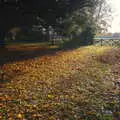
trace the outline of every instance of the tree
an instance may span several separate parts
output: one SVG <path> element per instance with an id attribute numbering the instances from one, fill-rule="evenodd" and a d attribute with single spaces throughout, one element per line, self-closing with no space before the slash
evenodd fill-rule
<path id="1" fill-rule="evenodd" d="M 58 30 L 61 33 L 65 33 L 62 31 L 66 31 L 64 29 L 64 21 L 72 16 L 75 12 L 79 11 L 79 13 L 88 13 L 84 11 L 92 10 L 97 6 L 98 0 L 1 0 L 0 3 L 0 13 L 1 17 L 0 22 L 0 37 L 1 35 L 0 43 L 3 43 L 3 39 L 5 35 L 5 31 L 6 32 L 11 28 L 15 26 L 28 26 L 32 27 L 32 25 L 36 23 L 37 25 L 38 18 L 42 19 L 43 20 L 39 23 L 43 25 L 44 25 L 45 28 L 48 28 L 48 26 L 52 26 L 53 28 Z M 0 45 L 5 45 L 3 44 L 2 44 Z M 85 20 L 86 22 L 86 19 Z M 76 27 L 75 28 L 76 30 Z"/>
<path id="2" fill-rule="evenodd" d="M 96 29 L 98 33 L 105 32 L 107 32 L 108 28 L 112 26 L 109 25 L 111 24 L 112 16 L 112 9 L 109 4 L 108 4 L 106 0 L 98 0 L 98 3 L 95 10 L 96 11 L 93 17 L 95 19 L 93 19 L 96 24 L 94 25 L 96 25 Z"/>
<path id="3" fill-rule="evenodd" d="M 112 13 L 111 9 L 109 5 L 106 1 L 107 0 L 95 0 L 93 5 L 90 7 L 91 6 L 86 6 L 73 12 L 71 16 L 65 21 L 65 25 L 67 30 L 66 31 L 68 35 L 72 35 L 73 39 L 72 37 L 73 40 L 68 41 L 65 43 L 65 47 L 66 47 L 66 43 L 69 48 L 68 44 L 72 47 L 80 45 L 86 45 L 93 44 L 94 36 L 96 33 L 97 32 L 107 31 L 108 26 L 109 28 L 109 23 L 111 19 L 111 13 Z"/>

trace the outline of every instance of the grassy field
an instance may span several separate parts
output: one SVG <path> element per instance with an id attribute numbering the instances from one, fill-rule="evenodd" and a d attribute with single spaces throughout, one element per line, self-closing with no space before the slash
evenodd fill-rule
<path id="1" fill-rule="evenodd" d="M 1 52 L 1 56 L 0 63 L 1 61 L 0 72 L 1 76 L 0 81 L 0 120 L 97 120 L 108 119 L 105 117 L 102 118 L 101 111 L 101 107 L 109 107 L 108 103 L 113 105 L 117 105 L 116 98 L 112 97 L 119 94 L 119 88 L 113 83 L 120 82 L 120 49 L 116 48 L 108 47 L 90 46 L 82 47 L 77 49 L 64 51 L 51 48 L 47 46 L 29 45 L 14 45 L 12 46 L 8 46 L 7 50 Z M 118 116 L 120 111 L 117 111 Z M 107 117 L 111 120 L 113 118 Z"/>

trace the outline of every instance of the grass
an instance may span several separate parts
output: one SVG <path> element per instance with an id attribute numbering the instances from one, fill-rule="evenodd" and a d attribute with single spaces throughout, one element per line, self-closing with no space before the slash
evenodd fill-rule
<path id="1" fill-rule="evenodd" d="M 104 115 L 104 120 L 113 120 L 113 117 L 110 115 Z"/>
<path id="2" fill-rule="evenodd" d="M 4 75 L 2 82 L 0 84 L 0 92 L 1 90 L 0 99 L 0 119 L 8 119 L 12 120 L 16 119 L 27 120 L 39 120 L 37 119 L 44 120 L 81 120 L 90 119 L 88 120 L 98 119 L 98 114 L 100 114 L 101 107 L 106 105 L 107 102 L 112 102 L 108 100 L 111 96 L 105 96 L 109 93 L 114 93 L 117 91 L 112 83 L 120 77 L 120 75 L 112 72 L 112 68 L 115 64 L 104 63 L 101 56 L 108 51 L 115 50 L 111 47 L 106 47 L 92 46 L 82 47 L 77 49 L 65 51 L 51 51 L 45 46 L 41 48 L 38 46 L 30 46 L 26 47 L 26 46 L 21 47 L 18 45 L 17 47 L 15 46 L 8 47 L 7 53 L 12 50 L 22 52 L 22 59 L 18 61 L 17 57 L 19 58 L 18 52 L 13 54 L 12 51 L 13 56 L 8 57 L 6 62 L 6 63 L 1 66 L 1 70 Z M 119 60 L 116 65 L 119 65 Z M 109 51 L 108 54 L 104 54 L 109 56 Z M 7 60 L 11 58 L 12 60 Z M 1 59 L 7 59 L 6 58 Z"/>

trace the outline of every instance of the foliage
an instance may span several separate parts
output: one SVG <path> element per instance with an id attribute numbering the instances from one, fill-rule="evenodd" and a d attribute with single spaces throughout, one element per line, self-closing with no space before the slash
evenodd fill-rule
<path id="1" fill-rule="evenodd" d="M 96 28 L 96 32 L 97 34 L 106 33 L 107 32 L 109 27 L 111 27 L 111 21 L 113 16 L 112 15 L 112 9 L 108 2 L 109 1 L 103 0 L 98 0 L 98 3 L 95 9 L 96 12 L 95 13 L 93 17 L 93 20 L 95 24 Z"/>
<path id="2" fill-rule="evenodd" d="M 99 21 L 104 17 L 102 16 L 101 18 L 100 14 L 101 16 L 102 7 L 100 3 L 105 4 L 104 0 L 50 0 L 52 1 L 46 0 L 40 0 L 42 1 L 35 0 L 37 1 L 29 0 L 30 1 L 26 0 L 25 1 L 19 0 L 15 1 L 13 0 L 12 2 L 8 0 L 9 1 L 6 1 L 2 0 L 0 3 L 1 6 L 5 6 L 0 8 L 0 13 L 1 17 L 0 22 L 0 28 L 1 26 L 0 34 L 1 34 L 5 37 L 2 33 L 2 31 L 6 32 L 6 34 L 9 30 L 10 29 L 14 27 L 26 27 L 31 28 L 36 25 L 43 26 L 41 27 L 45 29 L 43 30 L 48 30 L 49 27 L 52 26 L 57 35 L 64 36 L 68 36 L 72 35 L 74 36 L 78 35 L 82 31 L 84 32 L 85 29 L 92 26 L 92 30 L 94 28 L 95 31 L 96 27 L 97 26 L 101 24 L 101 23 L 96 19 L 99 15 Z M 42 37 L 42 39 L 48 39 L 43 37 Z M 96 13 L 96 10 L 98 10 L 98 13 Z M 40 33 L 41 35 L 41 31 L 40 29 Z M 42 36 L 46 36 L 45 34 Z M 97 9 L 100 8 L 100 10 Z M 8 20 L 9 18 L 9 22 Z"/>
<path id="3" fill-rule="evenodd" d="M 103 32 L 107 31 L 107 27 L 108 29 L 110 22 L 109 24 L 111 17 L 111 9 L 107 2 L 103 0 L 97 0 L 91 8 L 86 7 L 75 11 L 71 14 L 70 18 L 65 19 L 64 24 L 64 30 L 66 34 L 70 39 L 69 43 L 68 41 L 65 41 L 64 44 L 66 44 L 62 46 L 66 47 L 74 47 L 82 45 L 88 45 L 93 44 L 93 39 L 95 34 L 99 32 Z"/>
<path id="4" fill-rule="evenodd" d="M 11 1 L 5 1 L 7 2 L 1 1 L 0 4 L 1 6 L 5 5 L 3 6 L 5 7 L 1 7 L 2 12 L 1 13 L 5 21 L 7 17 L 12 20 L 7 23 L 4 21 L 6 24 L 4 24 L 4 28 L 8 28 L 15 25 L 30 25 L 36 21 L 35 19 L 41 19 L 41 24 L 54 26 L 56 23 L 60 23 L 60 21 L 64 19 L 67 15 L 69 15 L 74 11 L 78 9 L 81 9 L 85 7 L 92 7 L 94 2 L 93 0 L 87 1 L 89 0 L 68 0 L 56 0 L 48 1 L 50 0 L 35 1 L 31 0 L 27 1 L 28 0 L 24 1 L 20 0 L 21 1 L 13 1 L 11 4 Z M 7 15 L 3 15 L 7 12 L 11 13 Z M 27 18 L 23 20 L 25 21 L 22 21 L 22 18 Z M 3 19 L 1 19 L 1 22 L 2 24 L 3 20 Z M 1 23 L 2 28 L 3 28 L 3 26 Z M 46 4 L 47 2 L 47 6 Z M 16 18 L 17 17 L 19 18 Z"/>
<path id="5" fill-rule="evenodd" d="M 72 39 L 68 40 L 64 40 L 61 46 L 61 48 L 66 49 L 73 48 L 77 48 L 81 46 L 92 45 L 93 44 L 94 32 L 95 34 L 94 29 L 95 28 L 87 27 L 85 28 L 84 29 L 80 34 L 79 32 L 79 35 L 74 36 Z"/>

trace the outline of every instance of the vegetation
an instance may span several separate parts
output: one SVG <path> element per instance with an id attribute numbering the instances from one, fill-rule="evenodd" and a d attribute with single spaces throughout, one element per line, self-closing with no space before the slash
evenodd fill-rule
<path id="1" fill-rule="evenodd" d="M 86 46 L 87 41 L 89 43 L 87 44 L 92 44 L 93 32 L 94 32 L 99 29 L 101 24 L 105 23 L 106 19 L 102 19 L 105 18 L 105 15 L 108 15 L 109 7 L 106 2 L 107 1 L 101 0 L 51 0 L 53 1 L 45 0 L 40 1 L 28 0 L 23 1 L 21 0 L 11 0 L 13 1 L 5 0 L 1 0 L 0 3 L 0 13 L 1 17 L 0 22 L 0 44 L 3 48 L 5 44 L 5 36 L 11 36 L 11 39 L 17 39 L 16 34 L 16 32 L 11 29 L 16 29 L 17 32 L 21 29 L 23 29 L 23 35 L 26 30 L 26 35 L 28 35 L 28 32 L 32 31 L 29 35 L 31 40 L 32 34 L 36 37 L 32 37 L 35 39 L 40 39 L 40 41 L 45 41 L 49 39 L 53 38 L 54 34 L 61 37 L 74 39 L 81 34 L 82 34 L 81 40 L 83 39 Z M 25 40 L 25 37 L 21 38 Z M 36 31 L 37 37 L 35 34 Z M 89 37 L 89 42 L 88 40 Z"/>
<path id="2" fill-rule="evenodd" d="M 111 14 L 111 10 L 106 1 L 107 0 L 23 0 L 0 0 L 0 120 L 105 120 L 120 119 L 120 48 L 92 46 L 95 33 L 103 32 L 109 24 L 105 21 L 110 12 Z M 61 46 L 55 45 L 55 42 Z M 67 49 L 69 48 L 75 48 L 73 49 Z M 80 47 L 81 46 L 87 46 L 85 47 Z"/>
<path id="3" fill-rule="evenodd" d="M 119 103 L 118 99 L 119 93 L 119 83 L 120 73 L 119 75 L 120 68 L 119 64 L 120 56 L 120 51 L 118 48 L 104 47 L 97 47 L 93 46 L 83 47 L 73 50 L 65 51 L 48 50 L 48 47 L 40 47 L 35 45 L 23 47 L 18 45 L 19 46 L 9 46 L 8 49 L 2 58 L 7 59 L 5 64 L 1 68 L 1 75 L 0 92 L 1 90 L 0 99 L 0 118 L 4 120 L 5 119 L 12 120 L 17 119 L 38 120 L 36 119 L 47 120 L 56 120 L 60 119 L 65 120 L 103 120 L 112 120 L 112 117 L 116 117 L 119 118 Z M 9 57 L 6 57 L 8 53 Z M 11 60 L 13 62 L 7 62 Z M 110 113 L 112 110 L 113 114 Z M 9 54 L 11 50 L 11 55 Z M 109 113 L 105 112 L 109 111 Z"/>

